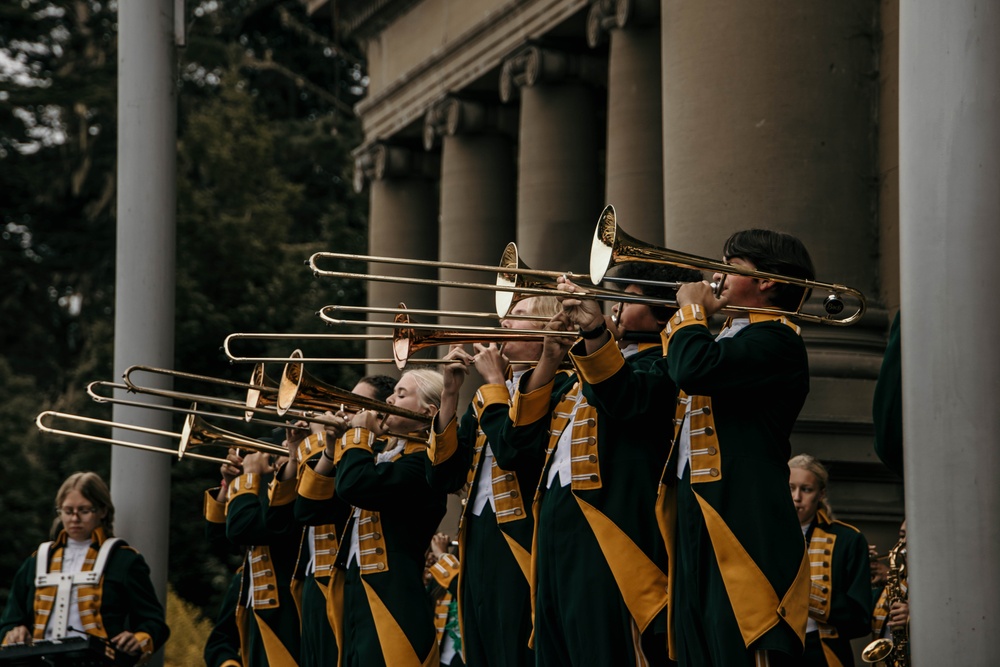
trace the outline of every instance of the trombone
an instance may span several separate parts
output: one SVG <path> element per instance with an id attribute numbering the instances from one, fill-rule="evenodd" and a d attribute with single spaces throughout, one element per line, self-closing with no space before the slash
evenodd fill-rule
<path id="1" fill-rule="evenodd" d="M 188 414 L 181 433 L 53 411 L 43 411 L 36 416 L 35 425 L 42 432 L 102 443 L 173 455 L 179 459 L 188 458 L 222 464 L 229 463 L 227 459 L 195 453 L 188 450 L 198 446 L 209 445 L 222 445 L 228 447 L 240 447 L 258 452 L 282 455 L 287 454 L 285 448 L 220 429 L 209 424 L 195 414 Z M 178 440 L 178 450 L 153 446 L 56 428 L 45 423 L 46 419 L 53 420 L 59 419 L 94 424 Z"/>
<path id="2" fill-rule="evenodd" d="M 497 316 L 506 318 L 514 303 L 530 296 L 552 296 L 565 294 L 556 288 L 558 276 L 569 276 L 577 279 L 589 277 L 566 272 L 538 270 L 527 267 L 519 258 L 516 244 L 512 242 L 505 247 L 499 266 L 494 266 L 376 256 L 326 252 L 318 252 L 310 257 L 309 264 L 315 275 L 319 276 L 432 286 L 487 290 L 496 292 L 495 299 Z M 382 263 L 496 272 L 496 283 L 492 284 L 386 275 L 375 275 L 327 270 L 319 268 L 317 261 L 325 258 L 355 260 Z M 642 303 L 650 305 L 663 305 L 663 299 L 632 294 L 621 291 L 593 287 L 585 289 L 585 293 L 576 293 L 577 297 L 628 303 Z M 661 283 L 665 287 L 679 287 L 679 283 Z"/>
<path id="3" fill-rule="evenodd" d="M 838 326 L 847 326 L 859 321 L 866 309 L 866 299 L 860 291 L 844 285 L 817 281 L 750 269 L 699 256 L 659 247 L 638 240 L 628 235 L 618 226 L 614 206 L 607 205 L 599 218 L 592 243 L 590 263 L 590 278 L 597 285 L 611 267 L 628 262 L 664 264 L 723 274 L 735 274 L 804 287 L 802 301 L 797 309 L 793 311 L 776 308 L 752 308 L 737 306 L 727 306 L 726 311 L 753 312 L 768 312 L 814 322 Z M 811 289 L 829 293 L 823 303 L 826 316 L 801 312 L 807 296 Z M 855 310 L 844 317 L 836 319 L 845 309 L 844 295 L 848 295 L 858 303 Z"/>
<path id="4" fill-rule="evenodd" d="M 373 313 L 397 315 L 405 313 L 420 315 L 494 320 L 505 319 L 513 319 L 533 321 L 549 321 L 547 317 L 535 315 L 516 315 L 502 318 L 496 313 L 418 309 L 408 309 L 401 303 L 398 308 L 348 306 L 334 304 L 325 306 L 317 313 L 323 321 L 331 325 L 351 325 L 366 326 L 366 321 L 336 319 L 331 313 Z M 280 363 L 290 363 L 292 357 L 252 357 L 238 354 L 233 351 L 233 342 L 241 340 L 251 340 L 274 341 L 289 340 L 356 341 L 393 341 L 393 335 L 355 334 L 289 334 L 267 333 L 232 333 L 225 338 L 222 348 L 224 353 L 231 362 Z M 302 361 L 314 363 L 365 364 L 381 364 L 396 363 L 395 359 L 387 358 L 316 357 L 312 358 L 302 357 Z M 446 364 L 452 362 L 442 359 L 410 359 L 408 363 L 431 364 Z"/>
<path id="5" fill-rule="evenodd" d="M 515 341 L 536 341 L 551 336 L 577 340 L 578 334 L 571 332 L 544 330 L 519 330 L 487 327 L 452 325 L 419 324 L 411 321 L 407 312 L 396 315 L 393 322 L 371 321 L 358 322 L 349 320 L 327 319 L 331 324 L 356 325 L 379 328 L 394 328 L 394 333 L 392 337 L 394 361 L 399 369 L 403 369 L 410 359 L 410 355 L 430 347 L 446 345 L 492 342 L 501 343 Z M 538 361 L 527 361 L 511 360 L 510 364 L 534 364 Z M 446 360 L 433 360 L 445 363 L 454 363 Z"/>

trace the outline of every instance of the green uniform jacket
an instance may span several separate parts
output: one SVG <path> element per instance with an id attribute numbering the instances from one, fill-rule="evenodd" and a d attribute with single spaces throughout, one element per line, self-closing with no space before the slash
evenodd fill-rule
<path id="1" fill-rule="evenodd" d="M 901 478 L 903 473 L 902 377 L 900 316 L 898 312 L 891 326 L 889 338 L 873 397 L 873 421 L 875 429 L 875 450 L 881 461 Z"/>
<path id="2" fill-rule="evenodd" d="M 657 484 L 669 447 L 669 428 L 665 429 L 660 406 L 672 405 L 676 394 L 671 382 L 649 382 L 642 391 L 628 391 L 628 377 L 648 371 L 661 356 L 659 345 L 644 345 L 640 352 L 624 360 L 615 343 L 611 342 L 593 355 L 585 356 L 583 344 L 578 344 L 572 359 L 579 369 L 586 406 L 580 407 L 572 436 L 573 478 L 570 488 L 601 549 L 625 603 L 641 632 L 645 632 L 667 604 L 666 550 L 658 532 L 654 514 Z M 573 406 L 579 387 L 577 374 L 560 373 L 547 385 L 527 394 L 515 393 L 510 420 L 493 451 L 501 465 L 553 449 Z M 549 461 L 547 457 L 540 479 L 536 503 L 542 498 Z M 520 379 L 525 386 L 530 372 Z"/>
<path id="3" fill-rule="evenodd" d="M 427 482 L 425 470 L 426 448 L 423 443 L 410 442 L 396 459 L 376 465 L 374 435 L 365 429 L 357 428 L 348 431 L 341 439 L 337 455 L 335 484 L 336 494 L 352 506 L 362 509 L 359 525 L 359 540 L 361 548 L 360 573 L 387 665 L 429 665 L 437 660 L 433 612 L 427 599 L 423 582 L 424 556 L 446 510 L 446 493 L 431 489 Z M 347 568 L 353 522 L 351 518 L 340 541 L 341 545 L 337 566 Z M 411 628 L 409 635 L 403 628 Z"/>
<path id="4" fill-rule="evenodd" d="M 134 549 L 120 542 L 112 552 L 100 581 L 94 611 L 101 618 L 98 627 L 88 633 L 111 639 L 126 629 L 136 635 L 146 653 L 156 652 L 169 637 L 164 610 L 157 597 L 151 582 L 149 569 L 142 556 Z M 0 618 L 0 638 L 16 626 L 23 625 L 31 630 L 35 624 L 36 590 L 35 586 L 36 552 L 24 562 L 15 575 L 3 614 Z M 66 543 L 66 533 L 62 531 L 50 551 L 50 560 L 60 552 Z M 103 529 L 96 529 L 92 548 L 94 554 L 104 540 Z"/>
<path id="5" fill-rule="evenodd" d="M 467 487 L 467 499 L 459 524 L 459 539 L 461 543 L 468 507 L 478 492 L 482 448 L 498 439 L 509 418 L 510 395 L 506 385 L 490 384 L 481 387 L 457 427 L 454 420 L 446 426 L 444 432 L 432 434 L 426 469 L 428 483 L 434 488 L 447 493 L 454 493 L 463 487 Z M 534 521 L 526 499 L 531 499 L 536 489 L 544 456 L 520 457 L 517 466 L 509 468 L 498 464 L 493 483 L 498 527 L 504 535 L 527 580 L 529 576 L 531 544 L 534 528 Z"/>
<path id="6" fill-rule="evenodd" d="M 711 546 L 725 585 L 726 595 L 706 602 L 707 606 L 731 605 L 746 647 L 766 637 L 765 648 L 779 648 L 793 655 L 801 653 L 808 612 L 809 571 L 799 522 L 788 489 L 789 436 L 809 390 L 808 358 L 797 328 L 785 319 L 763 314 L 750 315 L 750 324 L 731 337 L 715 341 L 698 306 L 685 306 L 672 317 L 663 333 L 666 370 L 682 392 L 676 414 L 679 437 L 688 399 L 691 434 L 690 484 L 711 539 Z M 675 501 L 664 487 L 659 508 L 661 524 L 670 551 L 674 548 Z M 677 483 L 676 446 L 664 479 L 668 485 Z"/>
<path id="7" fill-rule="evenodd" d="M 206 667 L 243 667 L 241 660 L 239 631 L 236 620 L 236 611 L 239 601 L 242 576 L 242 571 L 237 571 L 233 576 L 217 614 L 212 630 L 209 635 L 203 653 Z"/>
<path id="8" fill-rule="evenodd" d="M 873 603 L 871 592 L 868 544 L 863 534 L 855 527 L 839 521 L 831 520 L 821 509 L 806 535 L 811 574 L 810 615 L 817 623 L 828 666 L 841 667 L 844 663 L 853 664 L 852 652 L 849 640 L 869 633 Z"/>
<path id="9" fill-rule="evenodd" d="M 257 475 L 243 474 L 232 481 L 226 512 L 226 535 L 232 543 L 246 547 L 247 552 L 243 567 L 243 575 L 238 614 L 240 621 L 244 663 L 249 667 L 264 665 L 279 667 L 297 664 L 300 638 L 300 620 L 291 587 L 296 565 L 302 527 L 293 520 L 293 505 L 289 504 L 270 512 L 268 498 L 260 488 L 264 481 Z M 255 599 L 252 610 L 245 605 L 251 596 Z"/>

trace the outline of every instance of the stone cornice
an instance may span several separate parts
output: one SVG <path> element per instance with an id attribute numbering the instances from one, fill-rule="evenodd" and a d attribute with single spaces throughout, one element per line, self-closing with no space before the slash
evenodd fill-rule
<path id="1" fill-rule="evenodd" d="M 364 99 L 356 105 L 356 112 L 361 117 L 365 133 L 365 144 L 387 139 L 411 123 L 421 120 L 429 107 L 452 92 L 463 89 L 491 69 L 500 65 L 504 58 L 529 41 L 540 37 L 588 5 L 588 0 L 513 0 L 503 13 L 494 14 L 474 29 L 452 41 L 432 57 L 420 63 L 380 93 Z"/>

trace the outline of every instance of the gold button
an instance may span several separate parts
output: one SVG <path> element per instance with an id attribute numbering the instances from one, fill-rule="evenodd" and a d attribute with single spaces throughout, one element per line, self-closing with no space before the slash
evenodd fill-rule
<path id="1" fill-rule="evenodd" d="M 595 454 L 594 456 L 593 454 L 588 457 L 589 462 L 594 463 L 598 462 L 597 461 L 597 458 Z"/>
<path id="2" fill-rule="evenodd" d="M 588 437 L 588 444 L 591 445 L 595 445 L 597 441 L 596 442 L 596 437 L 590 436 L 592 437 Z"/>
<path id="3" fill-rule="evenodd" d="M 504 477 L 505 482 L 506 481 L 511 481 L 514 479 L 514 475 L 511 473 L 507 473 Z"/>
<path id="4" fill-rule="evenodd" d="M 713 455 L 717 454 L 717 449 L 714 447 L 709 447 L 708 449 L 707 447 L 707 453 L 711 456 L 715 456 Z"/>
<path id="5" fill-rule="evenodd" d="M 714 477 L 718 477 L 720 474 L 719 470 L 716 468 L 711 468 L 709 472 L 710 476 Z"/>
<path id="6" fill-rule="evenodd" d="M 372 538 L 377 541 L 381 539 L 381 535 L 379 532 L 375 532 L 372 534 Z"/>
<path id="7" fill-rule="evenodd" d="M 704 431 L 706 435 L 710 436 L 714 434 L 714 429 L 710 426 L 706 426 L 708 427 L 705 427 Z"/>
<path id="8" fill-rule="evenodd" d="M 523 512 L 521 508 L 515 508 L 514 513 L 517 517 L 518 516 L 522 515 Z"/>
<path id="9" fill-rule="evenodd" d="M 514 490 L 513 489 L 510 493 L 510 497 L 513 498 L 517 498 L 518 496 L 518 491 Z"/>
<path id="10" fill-rule="evenodd" d="M 590 476 L 590 481 L 594 482 L 598 482 L 599 481 L 599 477 L 595 474 Z"/>
<path id="11" fill-rule="evenodd" d="M 380 570 L 384 570 L 385 568 L 385 564 L 381 562 L 380 561 L 377 565 L 377 569 Z"/>
<path id="12" fill-rule="evenodd" d="M 682 322 L 682 318 L 680 314 L 677 314 L 673 319 L 674 324 L 679 324 Z"/>
<path id="13" fill-rule="evenodd" d="M 700 310 L 695 311 L 695 319 L 698 320 L 702 320 L 705 318 Z"/>
<path id="14" fill-rule="evenodd" d="M 263 562 L 267 562 L 269 560 L 269 556 L 267 553 L 263 553 L 265 554 L 262 554 L 261 559 Z"/>
<path id="15" fill-rule="evenodd" d="M 483 400 L 479 399 L 476 403 L 479 408 L 480 406 L 480 408 L 484 406 L 484 404 Z"/>
<path id="16" fill-rule="evenodd" d="M 375 552 L 378 555 L 380 555 L 384 553 L 384 552 L 383 548 L 379 547 L 376 547 Z"/>
<path id="17" fill-rule="evenodd" d="M 709 406 L 704 406 L 702 409 L 702 413 L 707 415 L 712 413 L 711 412 L 711 407 Z"/>

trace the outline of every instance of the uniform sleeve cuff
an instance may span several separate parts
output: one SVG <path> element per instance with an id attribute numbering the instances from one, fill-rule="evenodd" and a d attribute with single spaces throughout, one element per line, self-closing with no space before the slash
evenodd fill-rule
<path id="1" fill-rule="evenodd" d="M 152 637 L 148 633 L 139 631 L 134 633 L 135 638 L 139 643 L 141 652 L 144 656 L 148 656 L 155 652 L 156 648 L 152 640 Z"/>
<path id="2" fill-rule="evenodd" d="M 427 455 L 433 465 L 437 465 L 451 458 L 457 450 L 457 418 L 453 417 L 445 427 L 441 433 L 435 433 L 432 428 L 429 444 L 427 448 Z"/>
<path id="3" fill-rule="evenodd" d="M 689 304 L 679 308 L 670 319 L 661 334 L 661 338 L 663 342 L 663 353 L 666 357 L 669 342 L 674 333 L 687 326 L 698 325 L 707 327 L 708 323 L 700 304 Z"/>
<path id="4" fill-rule="evenodd" d="M 204 517 L 208 522 L 222 524 L 226 523 L 226 503 L 217 500 L 215 496 L 220 487 L 205 491 L 204 502 Z"/>
<path id="5" fill-rule="evenodd" d="M 590 355 L 582 354 L 578 355 L 571 350 L 570 357 L 584 382 L 592 385 L 605 381 L 621 369 L 625 361 L 615 340 L 611 338 L 600 348 Z M 579 344 L 573 350 L 585 351 L 585 347 Z"/>
<path id="6" fill-rule="evenodd" d="M 286 480 L 281 480 L 276 476 L 269 489 L 269 504 L 272 506 L 281 506 L 293 503 L 297 496 L 297 479 L 293 478 Z"/>
<path id="7" fill-rule="evenodd" d="M 298 495 L 310 500 L 326 500 L 333 497 L 335 488 L 335 477 L 331 476 L 326 476 L 318 473 L 312 468 L 307 466 L 303 469 L 301 478 L 298 487 Z"/>
<path id="8" fill-rule="evenodd" d="M 297 447 L 298 463 L 300 469 L 308 460 L 321 453 L 326 445 L 325 433 L 319 433 L 315 434 L 311 434 L 302 440 Z"/>
<path id="9" fill-rule="evenodd" d="M 452 581 L 459 573 L 459 563 L 458 558 L 449 553 L 444 555 L 430 568 L 434 579 L 438 584 L 447 589 L 450 585 Z"/>
<path id="10" fill-rule="evenodd" d="M 231 482 L 229 496 L 229 502 L 240 495 L 251 494 L 257 495 L 260 491 L 261 479 L 259 475 L 252 473 L 244 473 L 237 477 Z"/>
<path id="11" fill-rule="evenodd" d="M 363 449 L 370 453 L 374 452 L 372 448 L 375 438 L 375 434 L 363 428 L 356 427 L 347 431 L 340 439 L 334 455 L 335 459 L 333 464 L 338 465 L 345 452 L 352 449 Z"/>
<path id="12" fill-rule="evenodd" d="M 509 390 L 505 384 L 487 384 L 480 387 L 477 391 L 472 405 L 478 420 L 487 407 L 500 404 L 508 406 L 511 399 Z"/>
<path id="13" fill-rule="evenodd" d="M 515 392 L 509 414 L 514 426 L 523 426 L 539 421 L 548 415 L 552 390 L 554 386 L 554 380 L 550 380 L 548 383 L 539 388 L 527 393 Z"/>

